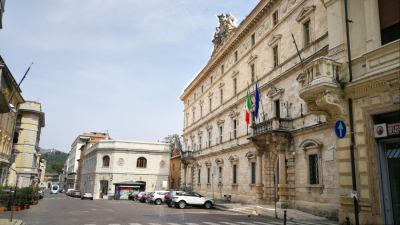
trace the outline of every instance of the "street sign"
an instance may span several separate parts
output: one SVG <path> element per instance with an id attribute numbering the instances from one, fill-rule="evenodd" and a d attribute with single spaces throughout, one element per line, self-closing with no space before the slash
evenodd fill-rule
<path id="1" fill-rule="evenodd" d="M 335 132 L 338 138 L 342 139 L 343 138 L 346 136 L 346 126 L 344 122 L 342 120 L 338 120 L 337 122 L 336 120 L 335 127 Z"/>

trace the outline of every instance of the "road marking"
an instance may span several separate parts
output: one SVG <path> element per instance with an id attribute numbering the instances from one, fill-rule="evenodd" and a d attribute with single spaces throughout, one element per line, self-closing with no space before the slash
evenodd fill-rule
<path id="1" fill-rule="evenodd" d="M 266 222 L 251 221 L 256 224 L 267 225 L 281 225 L 282 223 L 283 222 L 273 221 L 269 221 L 265 223 Z"/>
<path id="2" fill-rule="evenodd" d="M 142 225 L 139 223 L 129 223 L 129 225 Z"/>
<path id="3" fill-rule="evenodd" d="M 160 225 L 162 224 L 156 223 L 147 223 L 150 225 Z"/>
<path id="4" fill-rule="evenodd" d="M 182 224 L 176 223 L 168 223 L 166 224 L 173 225 L 180 225 Z"/>
<path id="5" fill-rule="evenodd" d="M 121 225 L 119 224 L 108 224 L 111 225 Z"/>
<path id="6" fill-rule="evenodd" d="M 235 223 L 229 222 L 220 222 L 220 223 L 228 225 L 237 225 Z"/>
<path id="7" fill-rule="evenodd" d="M 95 224 L 84 224 L 87 225 L 97 225 Z"/>
<path id="8" fill-rule="evenodd" d="M 208 225 L 220 225 L 220 224 L 212 222 L 201 222 Z"/>
<path id="9" fill-rule="evenodd" d="M 194 223 L 186 223 L 184 224 L 191 225 L 198 225 L 200 224 Z"/>
<path id="10" fill-rule="evenodd" d="M 254 225 L 252 223 L 246 222 L 237 222 L 237 223 L 245 225 Z"/>

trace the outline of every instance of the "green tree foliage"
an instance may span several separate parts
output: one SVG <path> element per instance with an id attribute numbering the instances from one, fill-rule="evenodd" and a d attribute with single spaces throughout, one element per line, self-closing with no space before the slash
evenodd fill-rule
<path id="1" fill-rule="evenodd" d="M 65 153 L 60 151 L 54 150 L 55 151 L 50 151 L 42 154 L 41 157 L 41 158 L 46 160 L 47 164 L 46 165 L 46 173 L 60 173 L 62 170 L 65 162 L 68 156 L 69 155 Z"/>

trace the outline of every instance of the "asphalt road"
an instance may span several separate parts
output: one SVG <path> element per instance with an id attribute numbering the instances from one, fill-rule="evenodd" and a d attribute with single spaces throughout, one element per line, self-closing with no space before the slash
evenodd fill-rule
<path id="1" fill-rule="evenodd" d="M 28 225 L 282 225 L 284 222 L 267 217 L 249 216 L 213 209 L 208 210 L 201 208 L 193 208 L 181 209 L 169 208 L 165 205 L 158 206 L 150 204 L 128 201 L 96 200 L 83 200 L 69 197 L 64 194 L 57 194 L 47 196 L 36 205 L 27 210 L 15 212 L 14 218 L 21 219 Z M 0 218 L 8 218 L 9 212 L 0 214 Z M 290 225 L 296 223 L 287 223 Z"/>

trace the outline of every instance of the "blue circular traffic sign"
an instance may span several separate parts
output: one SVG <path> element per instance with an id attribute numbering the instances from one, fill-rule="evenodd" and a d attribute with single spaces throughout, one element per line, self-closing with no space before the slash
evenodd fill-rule
<path id="1" fill-rule="evenodd" d="M 346 125 L 342 120 L 338 120 L 337 122 L 336 120 L 335 127 L 335 132 L 337 137 L 341 139 L 345 137 L 346 135 Z"/>

